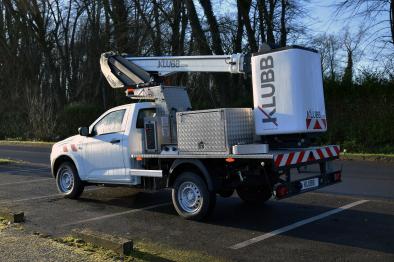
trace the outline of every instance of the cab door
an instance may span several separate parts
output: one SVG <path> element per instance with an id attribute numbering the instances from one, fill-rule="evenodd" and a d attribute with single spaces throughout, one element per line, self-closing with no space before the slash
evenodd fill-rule
<path id="1" fill-rule="evenodd" d="M 96 123 L 91 126 L 91 136 L 86 139 L 85 146 L 84 162 L 88 180 L 98 182 L 118 183 L 127 182 L 123 146 L 126 139 L 124 134 L 127 116 L 125 117 L 127 109 L 120 109 L 111 111 L 102 116 Z"/>
<path id="2" fill-rule="evenodd" d="M 133 119 L 135 119 L 134 123 L 131 124 L 130 131 L 130 135 L 129 142 L 131 146 L 130 147 L 127 155 L 134 154 L 141 154 L 145 153 L 145 147 L 144 124 L 144 119 L 147 117 L 152 117 L 156 115 L 156 107 L 142 107 L 144 108 L 139 107 L 135 108 L 134 106 L 133 111 Z M 136 161 L 135 159 L 130 159 L 130 168 L 135 168 L 137 169 L 142 168 L 140 161 Z"/>

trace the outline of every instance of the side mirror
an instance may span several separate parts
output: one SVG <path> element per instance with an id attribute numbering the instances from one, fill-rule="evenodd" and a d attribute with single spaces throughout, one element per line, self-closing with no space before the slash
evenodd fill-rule
<path id="1" fill-rule="evenodd" d="M 84 136 L 89 136 L 89 128 L 87 127 L 79 127 L 78 130 L 79 135 Z"/>

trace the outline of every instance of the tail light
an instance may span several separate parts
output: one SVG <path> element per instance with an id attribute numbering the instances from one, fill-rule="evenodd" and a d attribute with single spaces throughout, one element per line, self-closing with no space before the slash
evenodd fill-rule
<path id="1" fill-rule="evenodd" d="M 289 191 L 287 187 L 283 185 L 278 185 L 275 190 L 275 196 L 278 198 L 282 198 L 288 195 Z"/>
<path id="2" fill-rule="evenodd" d="M 227 158 L 224 160 L 228 163 L 232 163 L 235 162 L 235 159 L 233 158 Z"/>
<path id="3" fill-rule="evenodd" d="M 335 173 L 334 174 L 334 181 L 341 181 L 341 172 L 337 172 Z"/>

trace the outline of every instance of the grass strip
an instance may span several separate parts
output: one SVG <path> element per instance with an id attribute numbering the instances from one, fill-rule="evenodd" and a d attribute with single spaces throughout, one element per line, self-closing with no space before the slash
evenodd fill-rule
<path id="1" fill-rule="evenodd" d="M 113 251 L 98 247 L 79 239 L 69 236 L 60 239 L 56 239 L 56 241 L 67 245 L 75 247 L 81 251 L 89 252 L 94 260 L 100 260 L 104 261 L 109 260 L 134 261 L 225 261 L 224 259 L 220 259 L 200 252 L 175 248 L 169 246 L 143 241 L 136 242 L 134 246 L 134 251 L 130 255 L 122 256 Z"/>
<path id="2" fill-rule="evenodd" d="M 55 142 L 41 141 L 34 141 L 14 140 L 0 140 L 0 145 L 14 145 L 29 146 L 33 146 L 48 147 L 52 146 L 54 143 Z"/>
<path id="3" fill-rule="evenodd" d="M 3 165 L 14 164 L 22 162 L 20 161 L 10 159 L 0 158 L 0 165 Z"/>
<path id="4" fill-rule="evenodd" d="M 362 153 L 342 153 L 340 157 L 341 159 L 348 160 L 357 160 L 374 161 L 393 162 L 394 164 L 394 154 L 380 154 Z"/>
<path id="5" fill-rule="evenodd" d="M 6 228 L 8 224 L 8 222 L 5 218 L 1 217 L 0 218 L 0 231 Z"/>

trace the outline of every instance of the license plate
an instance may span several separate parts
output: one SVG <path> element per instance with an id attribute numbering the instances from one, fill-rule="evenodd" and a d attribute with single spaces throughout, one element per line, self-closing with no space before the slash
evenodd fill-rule
<path id="1" fill-rule="evenodd" d="M 320 186 L 319 185 L 319 178 L 313 178 L 311 179 L 300 181 L 302 185 L 301 191 L 302 190 L 304 190 L 316 187 Z"/>

